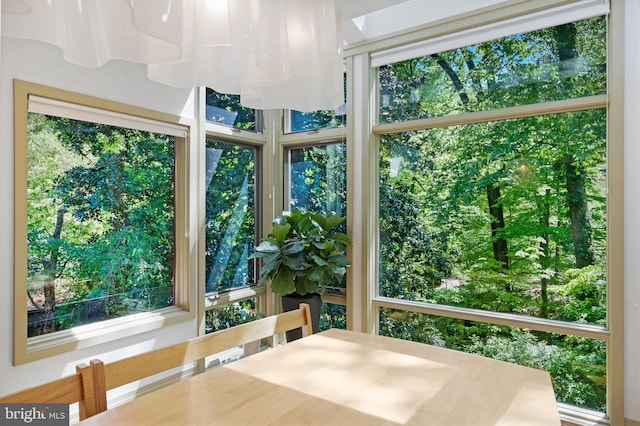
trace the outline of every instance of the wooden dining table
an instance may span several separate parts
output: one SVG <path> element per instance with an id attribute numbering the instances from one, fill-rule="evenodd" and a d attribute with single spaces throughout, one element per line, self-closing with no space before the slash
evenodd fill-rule
<path id="1" fill-rule="evenodd" d="M 497 425 L 511 426 L 528 425 L 561 425 L 549 373 L 544 371 L 434 346 L 387 337 L 350 331 L 331 329 L 239 360 L 172 384 L 82 421 L 81 425 L 336 425 L 425 425 L 468 426 Z"/>

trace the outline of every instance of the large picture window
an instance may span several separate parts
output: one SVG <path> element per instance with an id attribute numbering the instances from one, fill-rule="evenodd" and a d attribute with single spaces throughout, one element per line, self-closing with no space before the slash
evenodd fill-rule
<path id="1" fill-rule="evenodd" d="M 549 370 L 559 402 L 601 412 L 607 412 L 607 170 L 606 51 L 606 18 L 597 17 L 382 66 L 379 70 L 379 168 L 379 229 L 378 309 L 380 333 L 439 345 Z"/>
<path id="2" fill-rule="evenodd" d="M 42 354 L 80 347 L 128 333 L 118 319 L 125 317 L 136 317 L 126 322 L 128 326 L 152 328 L 161 326 L 161 321 L 189 311 L 186 272 L 178 254 L 185 246 L 175 238 L 177 234 L 185 232 L 183 203 L 184 193 L 187 127 L 155 119 L 153 112 L 111 103 L 108 109 L 101 109 L 101 100 L 21 82 L 16 82 L 16 123 L 16 153 L 15 255 L 16 297 L 15 362 L 19 363 L 38 358 Z M 160 313 L 148 318 L 147 313 Z"/>

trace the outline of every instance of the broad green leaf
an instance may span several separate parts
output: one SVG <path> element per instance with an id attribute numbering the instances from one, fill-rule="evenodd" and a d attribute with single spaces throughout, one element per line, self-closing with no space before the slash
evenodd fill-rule
<path id="1" fill-rule="evenodd" d="M 280 264 L 274 260 L 270 260 L 272 261 L 265 261 L 261 270 L 261 274 L 268 276 L 272 276 L 274 272 L 278 270 Z"/>
<path id="2" fill-rule="evenodd" d="M 320 256 L 317 255 L 313 255 L 312 258 L 317 265 L 324 266 L 328 265 L 328 264 L 327 260 L 326 260 Z"/>
<path id="3" fill-rule="evenodd" d="M 349 237 L 345 234 L 340 232 L 337 232 L 333 234 L 332 233 L 331 238 L 332 238 L 338 242 L 346 246 L 350 245 L 351 241 Z"/>
<path id="4" fill-rule="evenodd" d="M 276 244 L 273 243 L 269 241 L 263 241 L 254 249 L 258 252 L 267 253 L 271 253 L 276 252 L 280 250 L 280 247 Z"/>
<path id="5" fill-rule="evenodd" d="M 305 265 L 304 261 L 305 261 L 304 257 L 300 252 L 294 256 L 285 256 L 281 259 L 282 263 L 291 269 L 297 271 L 304 270 Z"/>
<path id="6" fill-rule="evenodd" d="M 331 214 L 326 217 L 319 213 L 314 214 L 313 218 L 322 228 L 325 232 L 330 230 L 334 228 L 341 223 L 345 221 L 346 218 L 335 214 Z"/>
<path id="7" fill-rule="evenodd" d="M 272 280 L 271 285 L 273 291 L 277 294 L 289 294 L 295 291 L 295 284 L 294 280 L 295 274 L 285 268 L 282 268 L 279 274 Z"/>
<path id="8" fill-rule="evenodd" d="M 288 224 L 282 225 L 274 224 L 272 233 L 273 237 L 277 243 L 282 244 L 285 240 L 291 228 L 291 225 L 287 223 Z"/>
<path id="9" fill-rule="evenodd" d="M 305 244 L 301 241 L 294 241 L 296 242 L 286 244 L 286 249 L 284 246 L 282 252 L 284 256 L 302 252 L 305 248 Z"/>

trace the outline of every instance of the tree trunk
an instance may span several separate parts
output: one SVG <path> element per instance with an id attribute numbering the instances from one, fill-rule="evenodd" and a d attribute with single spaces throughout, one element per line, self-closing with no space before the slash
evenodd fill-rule
<path id="1" fill-rule="evenodd" d="M 55 331 L 55 305 L 56 301 L 55 280 L 58 276 L 58 267 L 59 245 L 64 219 L 64 209 L 59 209 L 57 213 L 56 226 L 52 236 L 53 244 L 50 254 L 50 258 L 44 261 L 46 277 L 43 290 L 44 296 L 44 303 L 42 307 L 44 321 L 43 321 L 40 334 L 46 334 Z"/>
<path id="2" fill-rule="evenodd" d="M 500 201 L 500 189 L 495 182 L 486 187 L 489 208 L 489 212 L 491 217 L 491 230 L 494 259 L 501 264 L 503 269 L 509 269 L 509 263 L 507 241 L 504 237 L 503 232 L 505 227 L 503 207 Z M 466 106 L 469 102 L 469 95 L 464 91 L 464 87 L 455 70 L 438 54 L 432 54 L 431 56 L 445 72 L 451 81 L 459 97 L 462 104 Z M 474 71 L 475 65 L 467 56 L 465 62 L 470 71 Z M 474 80 L 476 87 L 478 97 L 482 97 L 480 81 Z M 487 83 L 491 86 L 491 78 Z"/>
<path id="3" fill-rule="evenodd" d="M 544 274 L 540 281 L 541 289 L 541 298 L 539 316 L 542 318 L 548 318 L 548 284 L 547 271 L 551 265 L 549 241 L 549 237 L 550 235 L 548 231 L 550 224 L 550 208 L 548 200 L 550 195 L 550 190 L 546 189 L 546 197 L 542 205 L 538 209 L 542 211 L 542 216 L 540 220 L 543 230 L 541 237 L 540 247 L 542 254 L 540 261 L 541 268 Z"/>
<path id="4" fill-rule="evenodd" d="M 488 200 L 489 210 L 491 218 L 491 230 L 493 249 L 494 259 L 500 263 L 504 269 L 509 269 L 509 263 L 507 242 L 503 235 L 503 231 L 505 227 L 503 208 L 500 199 L 500 188 L 495 183 L 490 185 L 486 188 Z"/>
<path id="5" fill-rule="evenodd" d="M 585 171 L 576 164 L 574 155 L 566 154 L 564 159 L 566 178 L 567 202 L 568 204 L 574 255 L 577 269 L 593 264 L 594 260 L 593 251 L 591 245 L 591 230 L 588 215 L 588 209 L 585 185 Z"/>
<path id="6" fill-rule="evenodd" d="M 463 105 L 467 105 L 469 101 L 469 98 L 467 94 L 464 90 L 464 88 L 455 70 L 444 60 L 437 54 L 432 54 L 431 57 L 436 60 L 438 64 L 445 72 L 451 80 Z"/>
<path id="7" fill-rule="evenodd" d="M 565 154 L 563 160 L 566 176 L 567 200 L 568 204 L 574 255 L 576 260 L 576 267 L 581 268 L 593 264 L 594 257 L 591 245 L 591 231 L 588 216 L 588 209 L 585 185 L 585 171 L 577 164 L 575 156 L 571 154 Z M 571 62 L 575 57 L 575 51 L 577 30 L 575 25 L 563 25 L 555 28 L 555 34 L 559 63 L 559 70 L 561 74 L 570 73 L 572 68 Z M 574 84 L 570 79 L 566 79 L 566 84 Z"/>

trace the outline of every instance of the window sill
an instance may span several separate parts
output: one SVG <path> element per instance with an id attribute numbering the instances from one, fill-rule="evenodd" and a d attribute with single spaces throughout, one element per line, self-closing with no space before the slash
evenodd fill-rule
<path id="1" fill-rule="evenodd" d="M 29 338 L 24 347 L 17 347 L 14 356 L 14 365 L 18 365 L 71 351 L 85 348 L 146 332 L 159 329 L 166 326 L 189 320 L 194 318 L 194 313 L 174 306 L 155 311 L 136 314 L 98 323 L 75 327 L 72 329 L 37 337 Z"/>

